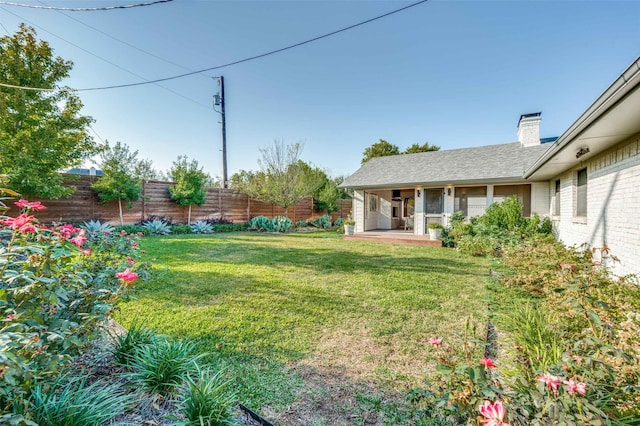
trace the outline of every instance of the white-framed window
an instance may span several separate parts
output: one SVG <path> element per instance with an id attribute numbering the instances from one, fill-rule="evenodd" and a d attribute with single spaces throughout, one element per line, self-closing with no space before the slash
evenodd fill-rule
<path id="1" fill-rule="evenodd" d="M 587 170 L 588 169 L 584 168 L 577 171 L 576 201 L 576 216 L 581 217 L 587 217 L 587 185 L 588 181 Z"/>

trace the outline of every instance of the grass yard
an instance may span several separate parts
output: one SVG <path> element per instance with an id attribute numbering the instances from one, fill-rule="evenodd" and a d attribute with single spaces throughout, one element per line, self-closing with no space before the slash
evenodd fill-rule
<path id="1" fill-rule="evenodd" d="M 275 235 L 242 233 L 207 236 L 175 236 L 146 238 L 142 244 L 154 269 L 154 278 L 135 289 L 135 298 L 119 305 L 116 319 L 126 327 L 137 317 L 160 334 L 193 340 L 203 352 L 210 352 L 209 361 L 225 363 L 236 376 L 240 401 L 279 425 L 299 425 L 382 424 L 383 418 L 407 390 L 422 383 L 435 366 L 431 347 L 426 343 L 429 337 L 441 336 L 450 341 L 457 340 L 469 317 L 483 330 L 487 320 L 487 300 L 486 279 L 489 267 L 486 259 L 469 257 L 449 249 L 395 245 L 343 240 L 340 235 L 330 233 Z"/>

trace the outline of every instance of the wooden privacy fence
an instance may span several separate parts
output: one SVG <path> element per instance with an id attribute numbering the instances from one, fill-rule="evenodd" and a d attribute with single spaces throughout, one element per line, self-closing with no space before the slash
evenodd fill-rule
<path id="1" fill-rule="evenodd" d="M 103 222 L 119 223 L 118 201 L 101 204 L 91 185 L 98 177 L 82 175 L 65 175 L 70 181 L 65 185 L 74 186 L 78 189 L 69 197 L 56 200 L 39 200 L 48 207 L 37 215 L 42 222 L 70 222 L 75 223 L 91 220 L 99 220 Z M 284 215 L 284 209 L 273 204 L 252 200 L 245 194 L 233 189 L 209 188 L 207 192 L 206 201 L 202 206 L 192 206 L 191 218 L 192 222 L 202 219 L 221 217 L 236 223 L 243 222 L 260 215 L 271 217 Z M 169 187 L 172 182 L 144 181 L 140 199 L 132 203 L 130 208 L 123 209 L 124 223 L 131 224 L 145 220 L 150 216 L 163 216 L 176 222 L 187 223 L 188 208 L 180 206 L 170 198 Z M 312 198 L 307 198 L 300 203 L 288 208 L 288 216 L 293 221 L 312 219 L 321 216 L 326 213 L 314 211 Z M 333 221 L 339 217 L 346 218 L 351 210 L 351 199 L 339 201 L 339 210 L 331 214 Z M 17 210 L 13 204 L 8 214 L 16 214 Z"/>

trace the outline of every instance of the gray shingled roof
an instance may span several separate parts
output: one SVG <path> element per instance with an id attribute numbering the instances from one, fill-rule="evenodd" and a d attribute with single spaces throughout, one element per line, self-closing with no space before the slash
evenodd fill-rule
<path id="1" fill-rule="evenodd" d="M 520 142 L 514 143 L 420 153 L 380 157 L 371 159 L 340 185 L 345 188 L 397 187 L 418 185 L 467 183 L 501 181 L 524 181 L 523 174 L 550 146 L 545 144 L 523 148 Z"/>

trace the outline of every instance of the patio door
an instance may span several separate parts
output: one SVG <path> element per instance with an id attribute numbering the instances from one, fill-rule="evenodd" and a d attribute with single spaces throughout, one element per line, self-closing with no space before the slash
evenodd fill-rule
<path id="1" fill-rule="evenodd" d="M 425 189 L 425 196 L 426 206 L 425 210 L 426 216 L 426 224 L 433 223 L 438 223 L 442 224 L 442 219 L 444 203 L 444 188 L 436 188 L 432 189 Z"/>

